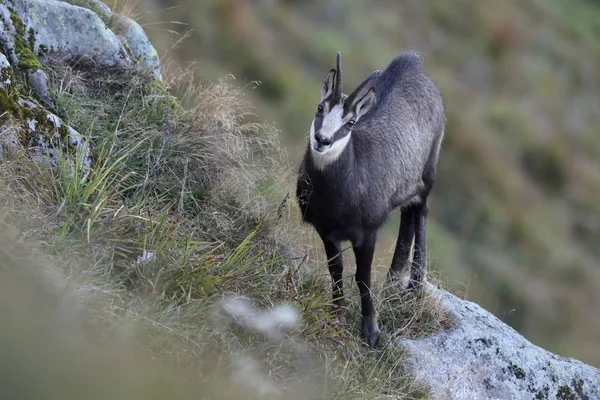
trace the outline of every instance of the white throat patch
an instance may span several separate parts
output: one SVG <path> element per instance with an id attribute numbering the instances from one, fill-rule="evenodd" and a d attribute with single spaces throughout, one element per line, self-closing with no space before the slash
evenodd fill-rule
<path id="1" fill-rule="evenodd" d="M 352 132 L 341 139 L 334 142 L 329 146 L 325 148 L 320 152 L 315 150 L 317 143 L 315 139 L 314 122 L 312 122 L 310 133 L 310 153 L 314 164 L 317 169 L 322 170 L 328 165 L 338 159 L 343 152 L 350 140 Z M 322 130 L 320 134 L 324 134 Z"/>

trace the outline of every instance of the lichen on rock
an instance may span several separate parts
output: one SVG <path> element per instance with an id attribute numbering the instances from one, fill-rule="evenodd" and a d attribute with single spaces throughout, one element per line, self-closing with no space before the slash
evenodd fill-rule
<path id="1" fill-rule="evenodd" d="M 41 45 L 49 53 L 67 63 L 83 62 L 88 61 L 100 66 L 111 68 L 123 68 L 132 66 L 131 59 L 120 41 L 97 14 L 91 10 L 59 1 L 51 0 L 42 1 L 36 0 L 14 0 L 13 13 L 22 20 L 23 29 L 27 32 L 32 32 L 31 40 L 34 54 L 39 54 Z"/>
<path id="2" fill-rule="evenodd" d="M 35 161 L 54 167 L 58 165 L 64 152 L 72 156 L 70 162 L 73 167 L 77 164 L 77 169 L 82 176 L 87 175 L 91 167 L 91 148 L 86 139 L 78 132 L 64 123 L 60 118 L 29 99 L 19 98 L 18 103 L 19 108 L 13 116 L 20 122 L 20 132 L 17 136 L 22 147 L 27 148 Z"/>
<path id="3" fill-rule="evenodd" d="M 600 370 L 576 360 L 555 355 L 531 343 L 516 331 L 476 304 L 459 298 L 430 285 L 429 289 L 442 298 L 444 304 L 458 322 L 453 327 L 430 336 L 418 339 L 400 339 L 396 343 L 405 349 L 408 369 L 431 387 L 431 399 L 593 399 L 600 399 Z"/>
<path id="4" fill-rule="evenodd" d="M 77 6 L 81 7 L 86 8 L 96 13 L 103 21 L 106 25 L 110 27 L 111 19 L 113 14 L 109 6 L 99 0 L 64 0 L 68 3 Z"/>
<path id="5" fill-rule="evenodd" d="M 8 116 L 18 109 L 17 98 L 18 93 L 15 86 L 15 81 L 10 62 L 8 60 L 4 54 L 0 53 L 0 111 L 0 122 Z"/>
<path id="6" fill-rule="evenodd" d="M 4 54 L 0 52 L 0 70 L 2 71 L 10 69 L 10 64 L 8 60 Z M 9 80 L 5 82 L 4 79 L 9 79 L 9 76 L 5 77 L 3 73 L 0 79 L 0 86 L 4 87 L 4 85 L 6 85 L 10 84 L 10 80 Z"/>
<path id="7" fill-rule="evenodd" d="M 126 47 L 141 66 L 153 71 L 155 76 L 158 80 L 162 80 L 160 69 L 160 60 L 157 52 L 148 39 L 142 27 L 136 22 L 129 18 L 121 16 L 115 16 L 114 30 L 122 40 Z"/>
<path id="8" fill-rule="evenodd" d="M 1 0 L 0 5 L 0 104 L 0 129 L 12 149 L 15 140 L 39 160 L 48 160 L 50 165 L 56 165 L 64 152 L 79 161 L 81 171 L 86 174 L 91 167 L 91 155 L 90 144 L 74 129 L 57 116 L 46 68 L 44 64 L 50 61 L 61 63 L 90 72 L 137 69 L 152 71 L 158 85 L 162 81 L 158 55 L 140 26 L 130 19 L 113 13 L 108 6 L 99 0 Z M 3 159 L 12 152 L 0 149 Z M 34 92 L 36 99 L 23 94 Z"/>
<path id="9" fill-rule="evenodd" d="M 34 34 L 32 29 L 27 30 L 23 21 L 13 8 L 7 7 L 10 14 L 10 20 L 14 29 L 14 33 L 13 37 L 14 43 L 14 50 L 17 60 L 17 67 L 21 69 L 41 69 L 42 65 L 33 52 L 32 43 Z M 8 23 L 3 19 L 4 24 Z"/>

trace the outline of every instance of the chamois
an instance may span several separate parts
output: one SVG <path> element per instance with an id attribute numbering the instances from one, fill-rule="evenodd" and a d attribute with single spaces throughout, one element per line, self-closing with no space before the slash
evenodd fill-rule
<path id="1" fill-rule="evenodd" d="M 352 244 L 356 259 L 356 281 L 360 291 L 362 312 L 362 335 L 370 347 L 376 346 L 379 335 L 376 313 L 371 296 L 371 268 L 378 231 L 392 210 L 401 207 L 401 222 L 396 246 L 388 276 L 390 280 L 401 277 L 410 255 L 414 240 L 414 249 L 409 289 L 421 289 L 426 277 L 426 222 L 428 214 L 427 199 L 433 185 L 446 120 L 444 101 L 439 88 L 423 70 L 420 55 L 411 52 L 398 55 L 385 69 L 375 71 L 349 95 L 342 94 L 341 53 L 337 52 L 337 67 L 328 72 L 321 87 L 321 96 L 310 130 L 310 138 L 300 167 L 296 193 L 303 220 L 313 226 L 323 241 L 332 279 L 333 301 L 338 317 L 342 317 L 344 301 L 342 278 L 343 266 L 340 242 L 348 239 Z"/>

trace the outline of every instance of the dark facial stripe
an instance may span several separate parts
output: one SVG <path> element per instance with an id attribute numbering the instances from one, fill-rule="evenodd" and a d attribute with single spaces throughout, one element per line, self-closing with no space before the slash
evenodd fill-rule
<path id="1" fill-rule="evenodd" d="M 314 119 L 314 130 L 315 134 L 319 133 L 321 130 L 323 122 L 323 117 L 319 117 Z"/>

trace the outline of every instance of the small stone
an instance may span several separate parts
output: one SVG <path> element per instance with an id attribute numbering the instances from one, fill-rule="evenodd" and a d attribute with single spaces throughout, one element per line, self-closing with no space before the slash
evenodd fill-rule
<path id="1" fill-rule="evenodd" d="M 42 104 L 46 107 L 54 109 L 55 107 L 54 103 L 51 97 L 48 85 L 48 79 L 46 74 L 43 70 L 39 69 L 32 70 L 27 70 L 27 78 L 29 85 L 33 88 Z"/>

